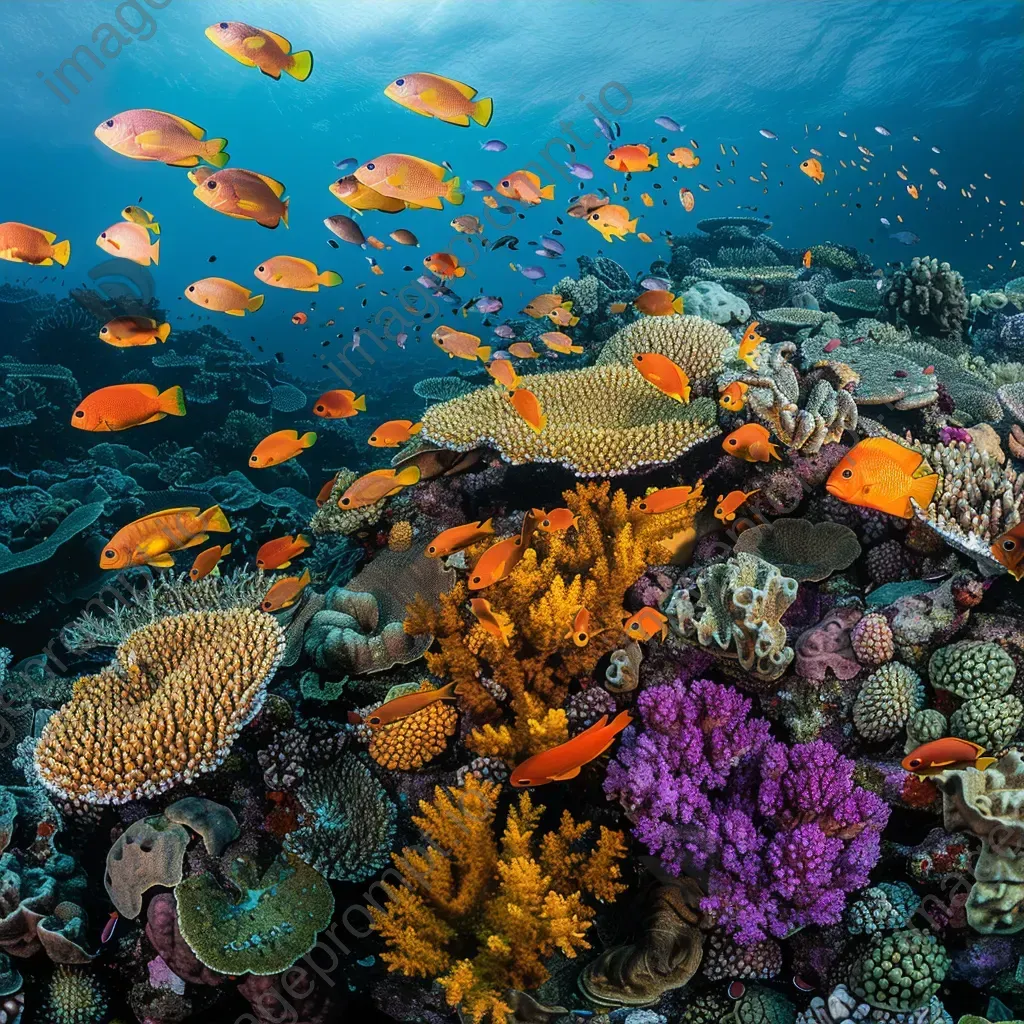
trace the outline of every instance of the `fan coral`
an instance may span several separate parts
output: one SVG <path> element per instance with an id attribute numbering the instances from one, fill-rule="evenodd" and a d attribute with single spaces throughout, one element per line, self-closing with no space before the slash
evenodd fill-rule
<path id="1" fill-rule="evenodd" d="M 500 845 L 492 834 L 500 786 L 468 776 L 462 788 L 436 788 L 433 802 L 420 801 L 420 815 L 413 818 L 427 845 L 426 852 L 414 847 L 392 856 L 405 885 L 381 884 L 390 899 L 385 909 L 370 909 L 375 930 L 382 936 L 387 949 L 382 955 L 390 970 L 411 977 L 433 977 L 444 989 L 449 1005 L 459 1007 L 472 1024 L 504 1024 L 511 1010 L 505 995 L 507 989 L 534 990 L 549 976 L 543 961 L 557 949 L 570 958 L 590 946 L 585 937 L 595 913 L 583 896 L 612 901 L 625 888 L 618 880 L 625 844 L 623 834 L 601 827 L 597 841 L 585 841 L 593 826 L 586 822 L 577 824 L 566 810 L 557 829 L 535 838 L 544 811 L 524 791 L 508 813 Z"/>
<path id="2" fill-rule="evenodd" d="M 841 524 L 829 522 L 814 523 L 805 519 L 779 519 L 772 522 L 749 528 L 742 533 L 734 545 L 734 553 L 748 552 L 775 566 L 782 575 L 800 582 L 825 580 L 834 572 L 847 568 L 860 556 L 861 547 L 853 530 Z"/>
<path id="3" fill-rule="evenodd" d="M 858 694 L 852 710 L 853 722 L 860 735 L 869 742 L 879 742 L 893 738 L 902 731 L 912 713 L 922 707 L 925 701 L 924 689 L 920 677 L 911 669 L 897 662 L 891 662 L 882 666 L 868 678 Z"/>
<path id="4" fill-rule="evenodd" d="M 997 643 L 978 641 L 961 641 L 936 650 L 932 655 L 928 667 L 930 682 L 936 689 L 947 690 L 961 698 L 996 697 L 1006 693 L 1010 689 L 1016 674 L 1016 667 L 1012 659 Z"/>
<path id="5" fill-rule="evenodd" d="M 767 721 L 749 717 L 751 703 L 731 688 L 700 680 L 689 686 L 680 682 L 651 688 L 641 693 L 637 703 L 642 725 L 628 730 L 608 771 L 605 792 L 619 800 L 635 824 L 634 833 L 672 873 L 705 872 L 708 880 L 701 908 L 738 943 L 745 945 L 810 924 L 824 925 L 840 921 L 847 893 L 863 886 L 879 854 L 879 834 L 889 815 L 883 800 L 853 784 L 854 763 L 823 741 L 789 747 L 771 740 Z"/>
<path id="6" fill-rule="evenodd" d="M 879 613 L 871 613 L 864 616 L 854 627 L 850 635 L 855 656 L 862 665 L 876 667 L 892 660 L 895 651 L 892 631 L 885 616 Z"/>
<path id="7" fill-rule="evenodd" d="M 921 900 L 910 886 L 903 882 L 882 882 L 877 885 L 864 889 L 848 907 L 845 916 L 847 930 L 852 934 L 872 934 L 883 931 L 891 931 L 905 926 L 921 904 Z"/>
<path id="8" fill-rule="evenodd" d="M 937 992 L 950 965 L 950 959 L 934 935 L 913 929 L 904 929 L 888 935 L 878 934 L 873 936 L 868 947 L 852 968 L 849 984 L 853 993 L 873 1007 L 896 1011 L 912 1010 L 925 1005 Z"/>
<path id="9" fill-rule="evenodd" d="M 900 269 L 893 274 L 888 287 L 882 294 L 883 305 L 895 313 L 905 322 L 922 333 L 944 335 L 959 334 L 968 313 L 968 303 L 962 276 L 946 263 L 925 256 L 914 257 L 906 270 Z"/>
<path id="10" fill-rule="evenodd" d="M 709 565 L 701 571 L 696 581 L 700 596 L 697 608 L 693 605 L 688 589 L 676 589 L 665 608 L 674 630 L 684 639 L 704 647 L 717 646 L 723 657 L 735 659 L 740 669 L 766 680 L 773 680 L 784 674 L 795 653 L 787 644 L 786 630 L 779 620 L 797 597 L 798 582 L 783 575 L 776 567 L 753 554 L 742 552 L 729 558 L 728 562 Z"/>
<path id="11" fill-rule="evenodd" d="M 221 764 L 239 732 L 261 709 L 266 686 L 284 655 L 284 632 L 273 616 L 245 608 L 219 612 L 193 612 L 161 619 L 132 633 L 118 648 L 116 660 L 96 675 L 79 679 L 72 700 L 48 720 L 34 753 L 35 761 L 43 785 L 63 798 L 98 804 L 119 803 L 163 792 Z"/>

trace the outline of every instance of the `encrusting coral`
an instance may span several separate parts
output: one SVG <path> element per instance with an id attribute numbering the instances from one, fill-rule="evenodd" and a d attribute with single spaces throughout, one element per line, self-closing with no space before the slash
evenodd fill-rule
<path id="1" fill-rule="evenodd" d="M 458 710 L 448 702 L 436 700 L 414 713 L 374 729 L 369 742 L 369 755 L 381 766 L 392 771 L 406 771 L 418 769 L 440 755 L 446 748 L 458 725 Z M 421 683 L 421 691 L 434 689 L 428 681 Z"/>
<path id="2" fill-rule="evenodd" d="M 774 565 L 783 576 L 793 578 L 799 582 L 824 580 L 834 572 L 846 569 L 861 555 L 861 546 L 853 530 L 839 523 L 829 522 L 815 523 L 805 519 L 783 519 L 745 529 L 733 547 L 734 553 L 745 552 L 753 554 Z"/>
<path id="3" fill-rule="evenodd" d="M 433 802 L 420 801 L 420 815 L 412 818 L 427 845 L 392 855 L 405 884 L 381 883 L 390 900 L 384 909 L 370 909 L 374 927 L 386 944 L 382 957 L 391 971 L 438 981 L 450 1006 L 458 1006 L 472 1024 L 506 1024 L 510 1010 L 506 989 L 535 990 L 549 976 L 544 961 L 558 949 L 570 959 L 591 946 L 586 937 L 596 912 L 585 897 L 612 902 L 625 887 L 619 880 L 619 864 L 626 850 L 623 834 L 601 827 L 596 838 L 587 841 L 593 827 L 563 812 L 558 828 L 536 836 L 545 808 L 534 805 L 527 791 L 509 809 L 500 844 L 493 831 L 500 786 L 468 776 L 463 787 L 436 788 Z"/>

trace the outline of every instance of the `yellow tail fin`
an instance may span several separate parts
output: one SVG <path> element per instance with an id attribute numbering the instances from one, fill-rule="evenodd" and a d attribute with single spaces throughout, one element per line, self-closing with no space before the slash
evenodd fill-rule
<path id="1" fill-rule="evenodd" d="M 336 286 L 342 283 L 342 279 L 341 275 L 333 271 L 323 271 L 317 278 L 318 283 L 328 287 Z"/>
<path id="2" fill-rule="evenodd" d="M 454 272 L 456 277 L 462 277 L 465 275 L 466 271 L 465 267 L 459 265 Z"/>
<path id="3" fill-rule="evenodd" d="M 627 227 L 630 232 L 635 232 L 638 221 L 638 218 L 628 222 Z"/>
<path id="4" fill-rule="evenodd" d="M 360 411 L 366 411 L 366 399 L 364 394 L 355 399 L 353 403 L 354 408 Z"/>
<path id="5" fill-rule="evenodd" d="M 154 234 L 158 236 L 160 235 L 160 227 L 158 223 L 154 221 L 148 225 L 149 230 Z"/>
<path id="6" fill-rule="evenodd" d="M 474 103 L 471 112 L 471 117 L 480 125 L 486 127 L 489 123 L 493 114 L 493 101 L 489 98 L 482 98 Z"/>
<path id="7" fill-rule="evenodd" d="M 296 52 L 292 54 L 293 60 L 291 66 L 284 69 L 290 76 L 300 81 L 305 81 L 310 76 L 313 66 L 313 56 L 310 50 Z"/>
<path id="8" fill-rule="evenodd" d="M 311 448 L 317 439 L 317 434 L 313 431 L 308 431 L 299 438 L 299 442 L 302 448 Z"/>
<path id="9" fill-rule="evenodd" d="M 481 346 L 476 349 L 475 354 L 480 360 L 485 362 L 490 359 L 492 348 L 485 346 Z"/>
<path id="10" fill-rule="evenodd" d="M 285 199 L 283 202 L 283 211 L 281 217 L 281 221 L 287 229 L 289 228 L 288 219 L 290 199 Z"/>
<path id="11" fill-rule="evenodd" d="M 66 266 L 70 258 L 71 249 L 69 240 L 64 240 L 56 243 L 52 247 L 52 258 L 62 267 Z"/>
<path id="12" fill-rule="evenodd" d="M 449 203 L 456 205 L 461 205 L 465 197 L 459 189 L 460 179 L 457 175 L 447 182 L 448 188 L 447 198 Z"/>
<path id="13" fill-rule="evenodd" d="M 262 295 L 251 295 L 247 301 L 246 307 L 249 312 L 254 312 L 260 309 L 264 303 L 266 296 Z"/>
<path id="14" fill-rule="evenodd" d="M 229 543 L 222 547 L 220 557 L 223 558 L 230 554 L 233 546 Z"/>
<path id="15" fill-rule="evenodd" d="M 160 411 L 167 414 L 175 416 L 184 416 L 186 412 L 183 391 L 180 386 L 174 386 L 159 394 L 158 398 Z"/>
<path id="16" fill-rule="evenodd" d="M 672 303 L 672 307 L 676 313 L 681 314 L 684 312 L 684 300 L 682 296 L 677 296 Z"/>
<path id="17" fill-rule="evenodd" d="M 911 485 L 910 494 L 922 509 L 927 509 L 932 501 L 939 482 L 938 474 L 931 474 L 913 480 Z"/>
<path id="18" fill-rule="evenodd" d="M 651 153 L 649 156 L 649 163 L 650 167 L 659 167 L 658 153 Z"/>
<path id="19" fill-rule="evenodd" d="M 150 257 L 154 265 L 158 265 L 159 263 L 160 240 L 159 239 L 150 246 Z"/>
<path id="20" fill-rule="evenodd" d="M 411 435 L 415 435 L 421 432 L 423 426 L 422 422 L 415 422 L 409 429 L 409 432 Z"/>
<path id="21" fill-rule="evenodd" d="M 166 342 L 171 330 L 170 324 L 165 322 L 159 325 L 156 334 L 156 336 L 160 342 Z"/>
<path id="22" fill-rule="evenodd" d="M 218 168 L 222 168 L 227 165 L 230 158 L 228 153 L 225 151 L 228 144 L 228 140 L 224 138 L 215 138 L 206 141 L 203 145 L 203 157 L 207 163 Z"/>
<path id="23" fill-rule="evenodd" d="M 409 486 L 417 483 L 420 479 L 421 473 L 419 467 L 412 465 L 404 469 L 395 476 L 394 482 L 402 486 Z"/>
<path id="24" fill-rule="evenodd" d="M 975 768 L 981 771 L 985 770 L 998 761 L 998 758 L 985 756 L 977 758 L 974 764 Z"/>
<path id="25" fill-rule="evenodd" d="M 213 532 L 230 532 L 232 528 L 231 525 L 223 511 L 220 507 L 215 505 L 203 512 L 200 517 L 202 521 L 203 529 Z"/>
<path id="26" fill-rule="evenodd" d="M 553 200 L 554 198 L 554 193 L 555 185 L 551 184 L 540 189 L 539 195 L 544 199 Z"/>

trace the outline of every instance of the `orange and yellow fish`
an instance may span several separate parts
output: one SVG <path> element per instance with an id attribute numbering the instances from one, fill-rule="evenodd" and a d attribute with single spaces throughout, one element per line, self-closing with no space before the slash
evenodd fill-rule
<path id="1" fill-rule="evenodd" d="M 996 763 L 997 758 L 981 756 L 986 748 L 970 741 L 958 738 L 947 737 L 925 743 L 915 748 L 901 762 L 902 768 L 923 778 L 936 775 L 944 771 L 961 770 L 972 767 L 982 771 Z"/>
<path id="2" fill-rule="evenodd" d="M 196 281 L 187 287 L 184 294 L 190 301 L 203 308 L 225 313 L 231 315 L 240 316 L 260 310 L 264 302 L 264 295 L 252 295 L 249 289 L 227 279 L 216 277 L 210 277 Z"/>
<path id="3" fill-rule="evenodd" d="M 606 714 L 595 724 L 561 745 L 532 756 L 520 764 L 513 770 L 510 780 L 513 787 L 520 788 L 543 785 L 555 781 L 564 781 L 577 777 L 582 767 L 602 754 L 611 746 L 617 735 L 629 725 L 632 719 L 629 711 L 622 711 L 610 724 Z"/>
<path id="4" fill-rule="evenodd" d="M 495 381 L 511 391 L 519 387 L 522 380 L 516 372 L 511 361 L 504 359 L 494 359 L 486 367 L 488 373 Z"/>
<path id="5" fill-rule="evenodd" d="M 456 80 L 429 73 L 413 73 L 397 78 L 384 89 L 384 93 L 388 98 L 414 112 L 458 126 L 469 126 L 471 119 L 481 126 L 487 126 L 493 114 L 493 101 L 489 98 L 477 98 L 477 90 Z"/>
<path id="6" fill-rule="evenodd" d="M 231 218 L 252 220 L 264 227 L 275 230 L 281 222 L 288 228 L 289 198 L 282 198 L 286 185 L 268 176 L 240 168 L 229 168 L 211 173 L 208 168 L 198 168 L 189 172 L 189 177 L 195 186 L 193 193 L 203 204 Z"/>
<path id="7" fill-rule="evenodd" d="M 232 527 L 220 507 L 215 505 L 202 512 L 198 507 L 181 507 L 156 512 L 134 521 L 121 528 L 104 546 L 99 563 L 102 569 L 119 569 L 141 565 L 149 565 L 165 568 L 173 567 L 174 563 L 171 553 L 205 543 L 209 538 L 209 532 L 230 532 Z"/>
<path id="8" fill-rule="evenodd" d="M 539 335 L 540 339 L 548 349 L 564 355 L 583 353 L 584 346 L 575 345 L 570 337 L 562 332 L 546 332 Z"/>
<path id="9" fill-rule="evenodd" d="M 746 405 L 746 396 L 749 386 L 741 381 L 733 381 L 722 390 L 719 401 L 721 407 L 733 412 L 741 411 Z"/>
<path id="10" fill-rule="evenodd" d="M 561 305 L 557 306 L 546 314 L 551 321 L 558 326 L 565 327 L 571 327 L 576 325 L 579 321 L 579 317 L 571 315 L 571 302 L 566 305 Z"/>
<path id="11" fill-rule="evenodd" d="M 700 163 L 700 157 L 695 153 L 693 149 L 685 147 L 677 147 L 668 154 L 669 161 L 680 167 L 688 169 L 697 167 Z"/>
<path id="12" fill-rule="evenodd" d="M 106 343 L 119 348 L 148 346 L 166 342 L 171 330 L 170 323 L 160 323 L 152 318 L 137 316 L 121 316 L 108 321 L 99 331 L 99 338 Z"/>
<path id="13" fill-rule="evenodd" d="M 766 339 L 756 331 L 759 326 L 759 321 L 753 321 L 746 329 L 739 343 L 737 358 L 745 363 L 752 370 L 758 370 L 757 352 L 760 344 Z"/>
<path id="14" fill-rule="evenodd" d="M 228 143 L 224 138 L 203 139 L 204 129 L 193 123 L 175 115 L 148 108 L 138 108 L 121 112 L 101 123 L 94 131 L 96 138 L 116 153 L 137 160 L 162 162 L 174 167 L 196 167 L 201 160 L 221 169 L 228 163 L 229 155 L 225 150 Z"/>
<path id="15" fill-rule="evenodd" d="M 515 411 L 531 430 L 538 434 L 543 431 L 547 423 L 547 418 L 536 394 L 524 387 L 520 387 L 506 396 Z"/>
<path id="16" fill-rule="evenodd" d="M 300 436 L 295 429 L 273 432 L 262 440 L 254 449 L 249 459 L 249 469 L 259 469 L 273 467 L 296 457 L 303 451 L 313 446 L 317 439 L 316 433 L 310 430 Z"/>
<path id="17" fill-rule="evenodd" d="M 483 589 L 507 577 L 519 563 L 527 548 L 522 535 L 516 535 L 493 544 L 482 554 L 471 571 L 468 582 L 468 589 L 473 591 Z"/>
<path id="18" fill-rule="evenodd" d="M 736 519 L 736 515 L 738 510 L 748 498 L 759 492 L 759 488 L 745 493 L 740 490 L 731 491 L 728 495 L 719 495 L 717 499 L 718 503 L 714 511 L 714 517 L 725 523 L 730 522 Z"/>
<path id="19" fill-rule="evenodd" d="M 488 600 L 480 598 L 472 598 L 470 602 L 471 611 L 482 628 L 501 642 L 505 647 L 509 647 L 509 637 L 511 633 L 511 628 L 507 616 L 495 614 Z"/>
<path id="20" fill-rule="evenodd" d="M 310 571 L 306 569 L 301 577 L 288 577 L 274 582 L 267 592 L 260 604 L 260 608 L 263 612 L 271 613 L 289 608 L 298 601 L 311 581 Z"/>
<path id="21" fill-rule="evenodd" d="M 374 210 L 385 213 L 396 213 L 406 209 L 406 203 L 402 200 L 383 195 L 362 183 L 352 174 L 338 179 L 328 187 L 331 194 L 360 215 L 367 210 Z"/>
<path id="22" fill-rule="evenodd" d="M 668 617 L 654 607 L 645 606 L 624 621 L 622 628 L 630 638 L 642 641 L 650 640 L 657 634 L 663 640 L 668 634 Z"/>
<path id="23" fill-rule="evenodd" d="M 481 345 L 480 337 L 464 332 L 460 332 L 444 325 L 439 325 L 433 332 L 431 337 L 435 344 L 448 354 L 450 358 L 459 358 L 471 361 L 479 360 L 486 363 L 490 358 L 492 347 Z"/>
<path id="24" fill-rule="evenodd" d="M 424 554 L 428 557 L 446 557 L 473 545 L 486 538 L 494 535 L 493 520 L 487 519 L 450 528 L 443 531 L 434 538 L 426 548 Z"/>
<path id="25" fill-rule="evenodd" d="M 626 144 L 613 149 L 604 159 L 605 165 L 620 172 L 647 172 L 659 166 L 658 153 L 652 153 L 646 144 Z"/>
<path id="26" fill-rule="evenodd" d="M 57 242 L 57 234 L 14 221 L 0 223 L 0 259 L 12 262 L 22 262 L 38 266 L 50 266 L 56 263 L 62 267 L 69 261 L 71 248 L 68 240 Z"/>
<path id="27" fill-rule="evenodd" d="M 431 690 L 423 690 L 400 696 L 386 702 L 365 718 L 365 724 L 375 730 L 409 717 L 426 707 L 438 701 L 454 701 L 457 696 L 457 683 L 453 682 L 439 688 Z"/>
<path id="28" fill-rule="evenodd" d="M 422 423 L 409 420 L 390 420 L 378 426 L 368 440 L 368 444 L 374 447 L 389 448 L 398 447 L 408 441 L 422 430 Z"/>
<path id="29" fill-rule="evenodd" d="M 224 21 L 209 26 L 204 34 L 220 49 L 245 66 L 259 68 L 262 74 L 279 80 L 283 72 L 299 81 L 307 80 L 313 69 L 313 54 L 308 50 L 292 52 L 290 42 L 281 35 L 237 21 Z"/>
<path id="30" fill-rule="evenodd" d="M 817 158 L 808 158 L 799 165 L 801 171 L 819 185 L 824 182 L 825 174 L 822 164 Z"/>
<path id="31" fill-rule="evenodd" d="M 425 267 L 440 278 L 447 280 L 464 277 L 467 269 L 459 264 L 457 257 L 446 252 L 436 252 L 424 258 L 422 262 Z"/>
<path id="32" fill-rule="evenodd" d="M 923 509 L 927 508 L 933 499 L 939 480 L 938 474 L 915 476 L 924 460 L 921 454 L 886 438 L 868 438 L 855 445 L 832 471 L 826 483 L 827 491 L 843 502 L 879 511 L 906 519 L 914 518 L 913 502 Z"/>
<path id="33" fill-rule="evenodd" d="M 761 424 L 747 423 L 728 434 L 721 444 L 725 452 L 752 463 L 759 462 L 770 462 L 771 458 L 781 461 L 775 444 L 771 442 L 769 431 Z"/>
<path id="34" fill-rule="evenodd" d="M 804 252 L 801 261 L 802 265 L 806 268 L 812 267 L 813 257 L 812 251 L 809 249 Z"/>
<path id="35" fill-rule="evenodd" d="M 464 194 L 459 189 L 460 179 L 455 177 L 445 180 L 446 171 L 444 167 L 408 154 L 387 153 L 366 162 L 353 172 L 358 182 L 383 195 L 404 201 L 409 209 L 427 208 L 441 210 L 443 206 L 442 199 L 454 205 L 460 205 L 464 200 Z"/>
<path id="36" fill-rule="evenodd" d="M 646 380 L 663 393 L 681 403 L 689 403 L 691 390 L 688 376 L 682 368 L 666 356 L 656 353 L 635 353 L 632 358 L 634 366 Z"/>
<path id="37" fill-rule="evenodd" d="M 638 218 L 630 219 L 628 210 L 623 206 L 608 204 L 597 209 L 588 215 L 586 222 L 601 234 L 606 242 L 612 243 L 614 238 L 625 240 L 626 234 L 636 232 Z"/>
<path id="38" fill-rule="evenodd" d="M 537 319 L 547 316 L 557 308 L 561 308 L 571 313 L 573 305 L 572 300 L 563 300 L 561 295 L 553 293 L 547 293 L 534 297 L 521 311 L 532 318 Z"/>
<path id="39" fill-rule="evenodd" d="M 592 618 L 588 609 L 581 607 L 575 616 L 570 630 L 564 635 L 563 639 L 571 639 L 576 647 L 586 647 L 592 636 L 597 634 L 591 631 L 591 624 Z"/>
<path id="40" fill-rule="evenodd" d="M 335 389 L 326 392 L 319 397 L 313 408 L 313 414 L 321 418 L 330 419 L 349 418 L 366 411 L 366 402 L 365 395 L 356 396 L 353 391 L 344 389 Z"/>
<path id="41" fill-rule="evenodd" d="M 271 286 L 306 292 L 318 292 L 321 285 L 332 288 L 342 283 L 341 275 L 331 270 L 320 272 L 312 261 L 296 257 L 283 255 L 272 257 L 260 263 L 254 271 L 254 276 Z"/>
<path id="42" fill-rule="evenodd" d="M 318 508 L 322 507 L 330 497 L 337 482 L 338 474 L 333 475 L 321 488 L 315 500 Z"/>
<path id="43" fill-rule="evenodd" d="M 524 170 L 517 170 L 500 180 L 495 187 L 497 192 L 506 198 L 519 201 L 527 205 L 538 205 L 543 200 L 554 200 L 554 184 L 541 186 L 539 176 L 532 172 Z"/>
<path id="44" fill-rule="evenodd" d="M 186 413 L 182 388 L 176 385 L 162 392 L 154 385 L 142 383 L 138 384 L 122 384 L 105 387 L 91 393 L 76 407 L 71 418 L 71 425 L 79 429 L 95 432 L 114 432 L 161 420 L 168 415 L 183 417 Z"/>
<path id="45" fill-rule="evenodd" d="M 281 569 L 289 567 L 294 559 L 298 557 L 312 545 L 312 537 L 301 533 L 295 536 L 290 535 L 270 540 L 261 545 L 257 552 L 256 559 L 257 568 L 266 571 Z"/>
<path id="46" fill-rule="evenodd" d="M 232 544 L 227 544 L 222 546 L 215 546 L 207 549 L 198 554 L 189 572 L 190 580 L 197 581 L 206 577 L 216 568 L 220 560 L 231 552 Z"/>
<path id="47" fill-rule="evenodd" d="M 692 212 L 695 206 L 695 198 L 693 193 L 689 188 L 682 187 L 679 191 L 679 199 L 682 206 L 686 212 Z"/>
<path id="48" fill-rule="evenodd" d="M 120 221 L 105 229 L 96 239 L 96 245 L 108 253 L 116 257 L 130 260 L 142 266 L 158 265 L 159 261 L 160 243 L 159 239 L 151 243 L 148 229 L 141 225 L 126 221 Z"/>
<path id="49" fill-rule="evenodd" d="M 1018 581 L 1024 576 L 1024 522 L 1009 531 L 999 536 L 990 547 L 991 554 L 999 563 L 1003 565 L 1014 579 Z"/>
<path id="50" fill-rule="evenodd" d="M 516 358 L 529 359 L 539 358 L 540 353 L 535 350 L 530 342 L 515 342 L 508 347 L 509 353 Z"/>
<path id="51" fill-rule="evenodd" d="M 416 484 L 420 478 L 420 469 L 414 465 L 401 470 L 389 469 L 375 470 L 361 476 L 352 483 L 338 500 L 338 507 L 344 509 L 356 509 L 372 505 L 386 497 L 396 494 L 406 487 Z"/>
<path id="52" fill-rule="evenodd" d="M 662 316 L 676 314 L 682 314 L 684 310 L 684 302 L 683 297 L 674 295 L 671 291 L 660 289 L 645 290 L 633 303 L 640 312 L 650 316 Z"/>
<path id="53" fill-rule="evenodd" d="M 646 191 L 641 194 L 641 199 L 643 203 L 646 207 L 653 207 L 654 203 L 654 199 Z"/>

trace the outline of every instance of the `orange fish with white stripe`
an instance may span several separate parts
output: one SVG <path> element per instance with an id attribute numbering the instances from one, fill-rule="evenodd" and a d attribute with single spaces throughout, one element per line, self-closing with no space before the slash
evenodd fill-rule
<path id="1" fill-rule="evenodd" d="M 528 758 L 513 770 L 510 780 L 513 787 L 520 788 L 543 785 L 555 781 L 563 781 L 575 778 L 579 775 L 582 766 L 598 757 L 610 747 L 618 734 L 632 722 L 630 711 L 622 711 L 609 723 L 607 714 L 593 725 L 565 743 Z"/>

